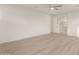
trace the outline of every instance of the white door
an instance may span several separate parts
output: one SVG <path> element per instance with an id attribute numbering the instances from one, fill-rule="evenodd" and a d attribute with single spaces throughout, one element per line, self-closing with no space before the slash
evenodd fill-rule
<path id="1" fill-rule="evenodd" d="M 67 34 L 67 17 L 65 16 L 61 16 L 59 25 L 60 27 L 60 33 L 65 34 Z"/>

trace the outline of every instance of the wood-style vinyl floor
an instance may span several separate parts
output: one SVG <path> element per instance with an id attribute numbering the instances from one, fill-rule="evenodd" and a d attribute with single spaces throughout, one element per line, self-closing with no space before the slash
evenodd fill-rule
<path id="1" fill-rule="evenodd" d="M 62 54 L 79 54 L 79 39 L 75 37 L 72 37 L 60 34 L 55 34 L 51 33 L 53 34 L 49 34 L 35 37 L 27 39 L 19 40 L 12 42 L 11 42 L 0 44 L 0 54 L 5 54 L 12 55 L 16 54 L 15 55 L 17 54 L 18 56 L 20 54 L 21 55 L 25 55 L 23 54 L 28 55 L 47 55 Z"/>

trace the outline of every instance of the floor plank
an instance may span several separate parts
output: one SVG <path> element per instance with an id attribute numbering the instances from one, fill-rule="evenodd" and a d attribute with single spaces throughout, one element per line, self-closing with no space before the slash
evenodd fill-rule
<path id="1" fill-rule="evenodd" d="M 30 55 L 28 54 L 35 55 L 44 55 L 48 54 L 46 55 L 55 54 L 79 54 L 79 38 L 69 36 L 61 34 L 59 34 L 51 33 L 51 34 L 39 36 L 27 39 L 20 40 L 6 43 L 0 44 L 0 54 L 23 54 Z"/>

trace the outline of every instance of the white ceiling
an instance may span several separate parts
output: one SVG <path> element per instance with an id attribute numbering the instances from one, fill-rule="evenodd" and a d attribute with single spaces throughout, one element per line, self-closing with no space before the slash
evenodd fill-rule
<path id="1" fill-rule="evenodd" d="M 73 11 L 78 11 L 79 9 L 79 5 L 77 4 L 61 4 L 62 6 L 57 8 L 60 10 L 50 10 L 50 7 L 56 6 L 57 4 L 28 4 L 30 5 L 26 4 L 24 5 L 19 5 L 24 7 L 27 8 L 28 7 L 32 9 L 41 11 L 47 13 L 52 14 L 56 14 L 65 13 Z M 59 5 L 60 4 L 58 4 L 58 5 Z"/>
<path id="2" fill-rule="evenodd" d="M 56 14 L 65 13 L 73 11 L 78 11 L 79 9 L 79 5 L 78 4 L 60 4 L 61 5 L 62 5 L 62 7 L 58 7 L 59 10 L 50 10 L 50 6 L 51 7 L 58 5 L 60 5 L 58 4 L 15 4 L 17 5 L 13 5 L 11 6 L 16 6 L 26 8 L 27 9 L 28 8 L 39 11 L 50 14 Z"/>

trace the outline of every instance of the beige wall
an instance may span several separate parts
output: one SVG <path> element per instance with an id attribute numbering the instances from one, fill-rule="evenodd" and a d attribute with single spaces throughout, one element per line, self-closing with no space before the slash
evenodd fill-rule
<path id="1" fill-rule="evenodd" d="M 11 41 L 17 40 L 25 38 L 28 38 L 34 36 L 43 35 L 41 34 L 46 34 L 50 33 L 50 29 L 51 31 L 50 26 L 50 16 L 47 14 L 45 14 L 41 12 L 27 8 L 25 8 L 18 6 L 20 7 L 13 5 L 0 5 L 0 43 Z"/>

